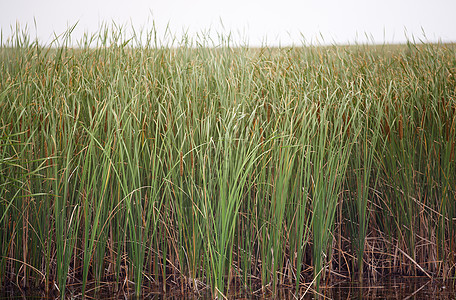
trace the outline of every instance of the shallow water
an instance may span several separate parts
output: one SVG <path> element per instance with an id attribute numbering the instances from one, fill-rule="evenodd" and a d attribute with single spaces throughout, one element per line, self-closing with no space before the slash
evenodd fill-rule
<path id="1" fill-rule="evenodd" d="M 456 299 L 454 282 L 448 282 L 444 284 L 438 281 L 432 281 L 428 279 L 409 279 L 395 278 L 390 280 L 379 282 L 373 285 L 361 286 L 359 284 L 341 283 L 332 287 L 326 291 L 326 296 L 331 299 L 404 299 Z"/>
<path id="2" fill-rule="evenodd" d="M 394 278 L 373 284 L 361 286 L 359 283 L 342 282 L 329 286 L 321 288 L 322 297 L 319 299 L 349 300 L 350 299 L 400 299 L 404 300 L 431 299 L 456 299 L 456 282 L 452 281 L 444 284 L 440 281 L 432 281 L 428 279 L 418 278 L 410 279 L 398 278 Z M 297 298 L 288 291 L 283 291 L 278 295 L 277 299 L 301 299 L 303 300 L 318 299 L 315 294 L 309 293 L 303 297 Z"/>
<path id="3" fill-rule="evenodd" d="M 421 278 L 394 278 L 369 285 L 361 286 L 357 283 L 343 282 L 321 288 L 322 299 L 346 300 L 353 299 L 400 299 L 404 300 L 417 299 L 456 299 L 456 281 L 451 281 L 444 284 L 439 281 L 433 281 Z M 300 299 L 304 300 L 317 299 L 316 295 L 310 292 L 303 296 L 298 298 L 295 297 L 290 289 L 280 289 L 276 297 L 271 295 L 267 296 L 253 295 L 248 296 L 232 295 L 229 299 L 253 299 L 257 300 L 266 299 Z M 37 299 L 48 299 L 52 300 L 58 298 L 49 297 L 29 291 L 25 294 L 17 290 L 11 290 L 8 292 L 0 292 L 0 300 L 9 299 L 24 299 L 28 300 Z M 151 293 L 153 294 L 145 295 L 140 299 L 166 300 L 183 299 L 200 299 L 204 300 L 209 299 L 208 295 L 199 297 L 190 294 L 186 295 L 167 294 L 167 295 Z M 118 294 L 101 294 L 97 295 L 90 295 L 88 299 L 135 299 L 134 295 Z M 70 296 L 69 299 L 75 299 Z"/>

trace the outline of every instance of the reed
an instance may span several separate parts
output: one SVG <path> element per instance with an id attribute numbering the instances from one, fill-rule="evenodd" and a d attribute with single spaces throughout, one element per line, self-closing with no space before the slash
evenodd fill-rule
<path id="1" fill-rule="evenodd" d="M 0 46 L 0 282 L 2 286 L 39 287 L 48 292 L 85 294 L 94 286 L 99 290 L 107 284 L 114 290 L 131 291 L 138 295 L 157 289 L 202 292 L 221 298 L 239 291 L 250 294 L 276 292 L 281 286 L 293 287 L 297 295 L 309 291 L 311 282 L 317 291 L 321 282 L 353 277 L 360 281 L 390 274 L 421 275 L 444 280 L 455 277 L 456 171 L 455 167 L 456 49 L 452 44 L 420 44 L 369 46 L 315 46 L 284 48 L 245 48 L 231 45 L 227 38 L 213 44 L 207 38 L 176 40 L 171 34 L 162 38 L 172 43 L 162 47 L 154 31 L 127 37 L 121 27 L 105 28 L 79 42 L 79 48 L 68 47 L 72 29 L 44 47 L 19 29 Z"/>

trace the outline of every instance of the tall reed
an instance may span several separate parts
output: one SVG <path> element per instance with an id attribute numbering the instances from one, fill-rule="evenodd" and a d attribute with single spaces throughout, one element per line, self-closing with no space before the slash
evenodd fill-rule
<path id="1" fill-rule="evenodd" d="M 455 277 L 455 250 L 456 182 L 455 157 L 456 66 L 454 45 L 419 44 L 371 46 L 317 46 L 258 49 L 232 46 L 227 38 L 214 43 L 205 37 L 176 40 L 171 34 L 162 38 L 172 44 L 163 47 L 154 31 L 127 36 L 122 28 L 106 27 L 79 42 L 79 48 L 69 47 L 72 28 L 50 45 L 43 46 L 18 29 L 0 48 L 0 246 L 0 283 L 40 287 L 47 292 L 57 288 L 60 293 L 88 293 L 89 285 L 101 289 L 106 282 L 115 290 L 131 290 L 138 295 L 150 290 L 210 291 L 213 297 L 223 297 L 239 291 L 244 293 L 275 292 L 282 286 L 292 286 L 298 295 L 336 278 L 375 279 L 388 274 L 420 275 L 445 279 Z"/>

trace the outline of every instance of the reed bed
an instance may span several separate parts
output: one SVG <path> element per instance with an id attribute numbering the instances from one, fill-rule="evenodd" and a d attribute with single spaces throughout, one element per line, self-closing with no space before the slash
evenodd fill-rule
<path id="1" fill-rule="evenodd" d="M 455 278 L 456 206 L 455 134 L 456 126 L 456 47 L 451 45 L 409 43 L 398 46 L 315 46 L 284 48 L 250 48 L 230 45 L 228 39 L 212 44 L 205 39 L 176 41 L 170 46 L 159 46 L 152 32 L 145 41 L 135 36 L 127 39 L 118 29 L 103 30 L 81 41 L 78 48 L 69 47 L 70 32 L 47 47 L 30 40 L 26 33 L 19 31 L 0 43 L 0 286 L 39 287 L 46 291 L 86 293 L 88 285 L 143 293 L 149 290 L 207 292 L 219 297 L 241 290 L 247 293 L 276 292 L 279 287 L 289 287 L 299 295 L 334 280 L 377 280 L 392 274 L 423 276 L 444 280 Z"/>

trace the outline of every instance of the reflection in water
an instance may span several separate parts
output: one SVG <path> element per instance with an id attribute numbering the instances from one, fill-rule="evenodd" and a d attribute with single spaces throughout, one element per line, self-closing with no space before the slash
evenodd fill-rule
<path id="1" fill-rule="evenodd" d="M 394 278 L 390 280 L 377 283 L 373 285 L 360 286 L 359 284 L 341 283 L 326 290 L 326 296 L 331 299 L 400 299 L 404 300 L 413 299 L 428 299 L 432 298 L 439 299 L 456 299 L 455 294 L 454 282 L 449 282 L 445 285 L 438 281 L 433 281 L 426 279 Z"/>
<path id="2" fill-rule="evenodd" d="M 350 299 L 400 299 L 404 300 L 431 299 L 456 299 L 456 295 L 455 282 L 448 282 L 446 285 L 439 281 L 432 281 L 420 278 L 415 279 L 405 278 L 392 278 L 391 280 L 379 282 L 369 285 L 361 286 L 357 283 L 343 282 L 321 288 L 322 295 L 320 299 L 349 300 Z M 264 296 L 256 295 L 232 295 L 229 299 L 294 299 L 307 300 L 319 298 L 315 294 L 309 293 L 301 297 L 296 297 L 291 289 L 280 289 L 275 297 L 271 295 Z M 57 299 L 57 297 L 49 297 L 29 291 L 23 294 L 19 290 L 11 289 L 12 290 L 0 292 L 0 300 L 9 299 L 22 299 L 26 300 L 37 299 Z M 202 299 L 203 300 L 210 299 L 209 295 L 202 296 L 167 294 L 167 295 L 152 293 L 141 297 L 141 299 L 162 300 L 187 299 L 192 300 Z M 87 299 L 135 299 L 135 296 L 124 294 L 104 294 L 88 295 Z M 70 295 L 67 299 L 74 299 Z"/>

